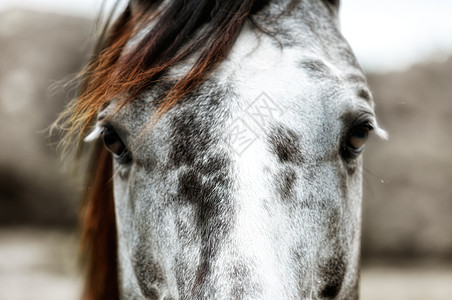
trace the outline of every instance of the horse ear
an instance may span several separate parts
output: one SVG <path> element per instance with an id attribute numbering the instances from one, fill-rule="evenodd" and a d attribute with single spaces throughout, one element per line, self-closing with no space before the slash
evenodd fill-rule
<path id="1" fill-rule="evenodd" d="M 326 1 L 334 6 L 339 7 L 340 5 L 340 0 L 328 0 Z"/>
<path id="2" fill-rule="evenodd" d="M 323 2 L 332 13 L 337 17 L 339 10 L 341 1 L 339 0 L 323 0 Z"/>
<path id="3" fill-rule="evenodd" d="M 339 0 L 324 0 L 326 3 L 336 8 L 339 8 L 340 4 L 341 1 Z"/>

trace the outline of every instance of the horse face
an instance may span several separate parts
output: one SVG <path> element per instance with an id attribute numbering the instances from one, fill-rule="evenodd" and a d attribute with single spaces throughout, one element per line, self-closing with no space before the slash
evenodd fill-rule
<path id="1" fill-rule="evenodd" d="M 326 298 L 357 299 L 361 207 L 362 163 L 361 152 L 368 133 L 373 129 L 380 133 L 374 117 L 372 100 L 363 75 L 348 46 L 337 31 L 334 17 L 323 5 L 307 11 L 303 6 L 315 6 L 306 2 L 290 19 L 266 25 L 282 34 L 280 39 L 258 33 L 252 26 L 245 26 L 227 59 L 196 89 L 179 102 L 149 129 L 147 125 L 157 109 L 159 100 L 169 86 L 162 81 L 116 112 L 114 101 L 98 115 L 105 145 L 114 155 L 114 191 L 118 234 L 121 292 L 123 298 L 172 299 L 229 299 L 233 298 L 262 299 L 321 299 Z M 169 75 L 175 79 L 186 71 L 186 66 L 172 69 Z M 322 29 L 313 27 L 312 23 L 324 25 Z"/>

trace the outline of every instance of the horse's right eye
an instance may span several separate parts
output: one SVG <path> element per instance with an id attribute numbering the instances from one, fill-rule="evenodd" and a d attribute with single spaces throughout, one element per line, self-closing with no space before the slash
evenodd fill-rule
<path id="1" fill-rule="evenodd" d="M 105 126 L 102 132 L 102 136 L 104 144 L 108 151 L 110 151 L 118 162 L 122 164 L 128 164 L 131 160 L 131 156 L 126 146 L 119 136 L 114 128 L 110 126 Z"/>

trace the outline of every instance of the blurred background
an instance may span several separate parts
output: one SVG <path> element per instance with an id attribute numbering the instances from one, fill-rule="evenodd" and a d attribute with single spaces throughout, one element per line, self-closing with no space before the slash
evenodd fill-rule
<path id="1" fill-rule="evenodd" d="M 452 17 L 452 0 L 400 0 L 396 1 L 342 0 L 341 28 L 367 73 L 370 86 L 374 94 L 379 122 L 390 134 L 390 141 L 371 140 L 365 154 L 365 193 L 363 217 L 362 272 L 361 299 L 452 299 Z M 73 95 L 70 89 L 61 89 L 61 81 L 70 78 L 79 71 L 89 54 L 92 46 L 94 17 L 101 6 L 101 0 L 68 1 L 46 0 L 0 0 L 0 277 L 0 299 L 77 299 L 81 284 L 81 275 L 77 264 L 78 254 L 76 221 L 81 188 L 64 169 L 55 149 L 58 137 L 49 135 L 46 130 Z"/>

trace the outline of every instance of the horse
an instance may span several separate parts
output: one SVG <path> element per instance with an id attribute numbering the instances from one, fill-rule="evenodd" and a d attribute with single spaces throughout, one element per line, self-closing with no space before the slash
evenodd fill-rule
<path id="1" fill-rule="evenodd" d="M 370 132 L 385 139 L 386 134 L 376 121 L 373 99 L 364 74 L 348 44 L 340 33 L 338 17 L 339 0 L 236 0 L 222 1 L 200 0 L 130 0 L 122 12 L 107 21 L 94 54 L 81 75 L 79 94 L 60 119 L 66 129 L 66 144 L 83 154 L 88 144 L 92 154 L 82 212 L 83 231 L 82 242 L 87 259 L 87 271 L 83 299 L 358 299 L 362 188 L 362 153 Z"/>

